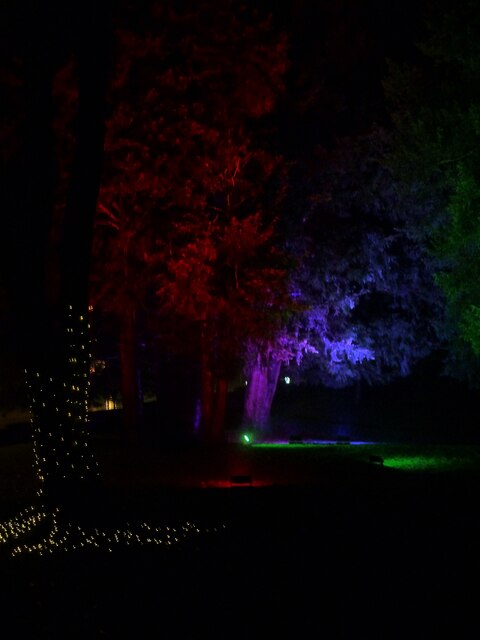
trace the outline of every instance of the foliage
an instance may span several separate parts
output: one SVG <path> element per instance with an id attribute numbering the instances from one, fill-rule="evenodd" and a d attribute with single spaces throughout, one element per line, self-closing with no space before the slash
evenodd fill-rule
<path id="1" fill-rule="evenodd" d="M 446 2 L 431 8 L 425 35 L 420 43 L 416 66 L 400 69 L 393 64 L 386 85 L 396 136 L 395 151 L 392 157 L 397 172 L 410 185 L 415 185 L 419 203 L 432 202 L 434 214 L 428 222 L 431 254 L 437 259 L 436 280 L 446 297 L 446 312 L 443 336 L 449 348 L 445 371 L 473 381 L 478 377 L 478 368 L 472 355 L 479 352 L 479 337 L 478 306 L 480 302 L 478 284 L 478 251 L 479 233 L 478 220 L 480 155 L 479 151 L 480 115 L 478 80 L 480 69 L 480 50 L 476 33 L 480 19 L 477 3 L 463 0 L 454 6 Z"/>
<path id="2" fill-rule="evenodd" d="M 459 167 L 458 176 L 453 186 L 449 204 L 449 223 L 448 232 L 438 236 L 436 246 L 437 253 L 444 257 L 444 268 L 437 275 L 437 281 L 445 292 L 448 306 L 450 322 L 455 323 L 457 336 L 469 344 L 476 355 L 480 356 L 480 287 L 477 273 L 480 273 L 479 251 L 480 247 L 480 228 L 478 218 L 478 208 L 480 204 L 480 186 L 477 181 L 465 167 Z"/>
<path id="3" fill-rule="evenodd" d="M 281 268 L 281 257 L 272 241 L 273 227 L 262 228 L 261 216 L 256 213 L 241 219 L 232 216 L 223 221 L 216 217 L 206 223 L 199 219 L 175 224 L 172 231 L 175 239 L 169 243 L 169 253 L 161 263 L 164 267 L 158 275 L 158 295 L 164 310 L 174 317 L 181 316 L 199 327 L 208 325 L 209 331 L 223 357 L 232 360 L 242 357 L 245 341 L 261 337 L 268 333 L 269 327 L 282 312 L 286 297 L 282 292 L 285 288 L 285 269 Z"/>
<path id="4" fill-rule="evenodd" d="M 389 140 L 384 130 L 374 130 L 370 135 L 340 140 L 332 151 L 321 150 L 318 157 L 318 173 L 312 175 L 310 189 L 299 223 L 299 232 L 294 249 L 302 255 L 295 279 L 295 291 L 308 309 L 295 320 L 295 333 L 308 340 L 312 352 L 305 357 L 303 376 L 310 380 L 315 379 L 330 385 L 344 385 L 360 378 L 371 382 L 385 382 L 398 375 L 407 376 L 413 363 L 427 355 L 437 343 L 435 324 L 440 306 L 440 299 L 433 282 L 432 261 L 418 236 L 417 223 L 428 211 L 427 207 L 420 208 L 396 181 L 385 161 Z"/>
<path id="5" fill-rule="evenodd" d="M 266 336 L 277 323 L 285 305 L 286 261 L 277 249 L 276 218 L 284 190 L 283 158 L 266 150 L 263 121 L 283 89 L 283 78 L 287 65 L 286 39 L 273 30 L 268 16 L 230 1 L 220 7 L 206 0 L 195 7 L 173 3 L 150 3 L 141 24 L 119 26 L 117 33 L 117 62 L 110 92 L 111 113 L 107 123 L 104 170 L 97 214 L 94 267 L 92 271 L 92 302 L 117 324 L 121 324 L 127 308 L 135 312 L 138 336 L 159 361 L 176 357 L 199 361 L 206 350 L 212 375 L 231 377 L 241 358 L 246 340 Z"/>

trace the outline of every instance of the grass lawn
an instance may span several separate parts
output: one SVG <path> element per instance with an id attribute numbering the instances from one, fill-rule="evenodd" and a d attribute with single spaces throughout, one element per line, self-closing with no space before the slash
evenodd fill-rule
<path id="1" fill-rule="evenodd" d="M 5 635 L 9 628 L 20 638 L 139 638 L 264 637 L 268 631 L 283 631 L 286 637 L 310 638 L 323 632 L 335 639 L 354 624 L 356 637 L 367 632 L 381 639 L 393 637 L 403 626 L 410 637 L 434 637 L 452 625 L 457 638 L 468 637 L 474 628 L 469 616 L 476 611 L 474 592 L 469 585 L 479 571 L 477 500 L 480 486 L 480 447 L 459 445 L 229 445 L 208 451 L 198 446 L 140 446 L 128 449 L 112 440 L 98 438 L 94 443 L 103 473 L 109 510 L 113 504 L 119 516 L 119 527 L 135 521 L 169 525 L 191 519 L 205 529 L 226 526 L 184 545 L 168 548 L 156 545 L 114 547 L 111 552 L 89 548 L 43 556 L 23 554 L 13 557 L 0 547 L 1 599 Z M 0 513 L 5 519 L 34 501 L 37 488 L 30 444 L 0 446 Z M 374 630 L 381 615 L 390 619 L 391 627 Z"/>

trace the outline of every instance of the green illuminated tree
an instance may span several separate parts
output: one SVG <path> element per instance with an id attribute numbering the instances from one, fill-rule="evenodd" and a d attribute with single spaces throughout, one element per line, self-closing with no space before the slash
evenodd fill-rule
<path id="1" fill-rule="evenodd" d="M 478 381 L 478 370 L 472 357 L 478 350 L 478 317 L 479 299 L 477 254 L 480 237 L 477 219 L 478 215 L 480 167 L 480 95 L 477 87 L 480 74 L 480 51 L 477 34 L 480 23 L 480 12 L 475 2 L 464 0 L 453 5 L 445 1 L 430 7 L 423 36 L 419 44 L 415 64 L 402 65 L 392 64 L 385 82 L 396 136 L 395 150 L 392 156 L 392 165 L 418 200 L 430 206 L 431 214 L 424 221 L 424 235 L 432 254 L 437 260 L 437 281 L 446 296 L 446 312 L 443 334 L 449 353 L 446 363 L 450 373 Z"/>

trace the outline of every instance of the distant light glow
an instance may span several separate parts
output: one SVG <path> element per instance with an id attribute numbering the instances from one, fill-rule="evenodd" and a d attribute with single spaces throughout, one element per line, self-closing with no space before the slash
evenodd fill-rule
<path id="1" fill-rule="evenodd" d="M 284 380 L 287 385 L 290 384 L 291 380 L 289 376 L 285 376 L 284 379 Z"/>
<path id="2" fill-rule="evenodd" d="M 253 440 L 253 438 L 250 433 L 245 433 L 242 435 L 242 439 L 243 443 L 247 444 L 251 444 Z"/>

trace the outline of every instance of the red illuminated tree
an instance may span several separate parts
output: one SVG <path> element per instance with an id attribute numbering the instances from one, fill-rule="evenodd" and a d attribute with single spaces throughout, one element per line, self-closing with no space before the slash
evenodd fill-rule
<path id="1" fill-rule="evenodd" d="M 274 226 L 264 227 L 259 212 L 239 218 L 229 210 L 205 223 L 202 219 L 192 220 L 175 225 L 173 232 L 176 236 L 158 278 L 159 288 L 157 292 L 164 310 L 173 318 L 180 318 L 194 339 L 193 352 L 200 362 L 201 384 L 201 403 L 203 436 L 210 441 L 217 442 L 223 439 L 223 424 L 229 383 L 238 371 L 240 363 L 244 360 L 248 341 L 264 338 L 276 330 L 283 314 L 288 308 L 286 269 L 284 259 L 274 246 Z"/>
<path id="2" fill-rule="evenodd" d="M 234 287 L 257 287 L 264 297 L 252 298 L 260 307 L 267 299 L 268 273 L 271 277 L 270 290 L 280 291 L 278 281 L 283 270 L 272 262 L 273 222 L 282 193 L 281 158 L 267 152 L 260 142 L 262 118 L 273 109 L 277 95 L 282 91 L 286 62 L 286 40 L 272 29 L 268 18 L 241 7 L 204 2 L 194 9 L 179 11 L 176 4 L 154 3 L 146 27 L 118 31 L 118 62 L 111 90 L 112 112 L 108 122 L 105 149 L 106 156 L 97 216 L 96 253 L 98 257 L 92 280 L 95 303 L 116 319 L 123 355 L 123 396 L 128 429 L 133 432 L 138 409 L 135 362 L 139 328 L 133 321 L 146 309 L 153 314 L 151 293 L 155 284 L 161 323 L 169 322 L 164 313 L 181 315 L 184 320 L 204 327 L 195 333 L 202 344 L 204 417 L 210 424 L 212 412 L 206 389 L 217 385 L 205 382 L 213 375 L 211 358 L 224 370 L 233 348 L 226 343 L 235 343 L 237 357 L 239 342 L 233 326 L 238 323 L 244 336 L 251 321 L 238 316 L 240 293 L 232 297 Z M 186 302 L 202 293 L 188 290 L 180 275 L 182 250 L 199 269 L 195 285 L 207 287 L 210 298 L 201 313 Z M 250 275 L 231 285 L 229 269 L 235 271 L 232 250 L 239 262 L 249 262 Z M 220 357 L 215 332 L 231 324 L 222 330 Z M 225 389 L 226 373 L 219 374 L 219 388 Z M 214 318 L 218 305 L 222 322 Z M 260 325 L 260 313 L 257 308 L 256 328 Z M 259 271 L 255 282 L 254 269 L 256 260 Z"/>

